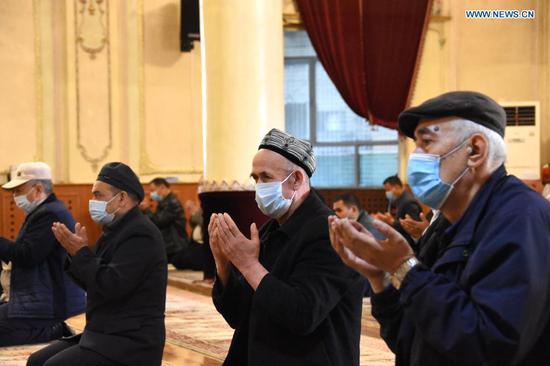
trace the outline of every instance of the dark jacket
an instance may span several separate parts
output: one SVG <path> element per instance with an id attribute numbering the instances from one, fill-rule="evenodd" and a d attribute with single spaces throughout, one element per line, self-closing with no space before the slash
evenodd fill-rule
<path id="1" fill-rule="evenodd" d="M 136 366 L 150 366 L 161 365 L 165 336 L 164 316 L 167 280 L 167 263 L 160 233 L 153 223 L 135 207 L 120 219 L 112 224 L 104 226 L 103 232 L 92 251 L 87 247 L 78 251 L 72 259 L 68 269 L 71 274 L 87 291 L 86 326 L 80 340 L 80 345 L 101 354 L 110 359 L 125 365 Z"/>
<path id="2" fill-rule="evenodd" d="M 446 230 L 442 238 L 445 248 L 431 268 L 416 266 L 406 275 L 399 292 L 392 287 L 372 297 L 373 314 L 381 324 L 381 334 L 396 355 L 396 365 L 546 365 L 550 359 L 550 203 L 513 176 L 506 176 L 506 170 L 501 166 L 476 195 L 461 218 Z"/>
<path id="3" fill-rule="evenodd" d="M 6 262 L 12 261 L 12 268 L 10 282 L 10 300 L 8 304 L 8 314 L 9 318 L 64 319 L 83 312 L 85 307 L 85 294 L 64 271 L 63 268 L 67 253 L 55 238 L 51 229 L 54 222 L 58 221 L 64 223 L 70 230 L 74 229 L 75 221 L 63 203 L 52 193 L 36 208 L 26 216 L 15 242 L 0 237 L 0 259 Z"/>
<path id="4" fill-rule="evenodd" d="M 396 219 L 393 226 L 398 231 L 404 236 L 416 252 L 416 244 L 414 240 L 404 229 L 400 224 L 399 219 L 403 219 L 408 215 L 415 220 L 420 220 L 420 214 L 422 210 L 419 204 L 408 191 L 403 191 L 400 197 L 397 198 L 392 204 L 395 208 L 395 215 Z"/>
<path id="5" fill-rule="evenodd" d="M 375 236 L 375 237 L 379 239 L 383 239 L 384 238 L 382 234 L 373 226 L 374 220 L 365 210 L 361 210 L 359 215 L 357 219 L 358 224 L 359 223 Z"/>
<path id="6" fill-rule="evenodd" d="M 268 221 L 260 230 L 261 245 L 259 262 L 270 272 L 263 278 L 255 293 L 244 278 L 233 273 L 224 289 L 217 280 L 213 290 L 214 305 L 235 331 L 229 352 L 223 365 L 274 366 L 311 366 L 315 365 L 350 366 L 359 365 L 359 347 L 363 282 L 358 274 L 344 265 L 330 245 L 327 218 L 332 212 L 312 193 L 281 227 L 275 220 Z"/>
<path id="7" fill-rule="evenodd" d="M 145 212 L 149 217 L 161 231 L 167 255 L 169 259 L 175 254 L 181 250 L 187 247 L 188 243 L 186 228 L 186 222 L 184 210 L 177 196 L 172 191 L 158 203 L 155 213 L 148 209 Z"/>

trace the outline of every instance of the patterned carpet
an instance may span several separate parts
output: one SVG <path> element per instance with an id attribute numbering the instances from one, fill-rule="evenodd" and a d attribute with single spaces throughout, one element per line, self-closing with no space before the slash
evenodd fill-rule
<path id="1" fill-rule="evenodd" d="M 167 344 L 191 350 L 220 361 L 224 359 L 230 344 L 233 331 L 216 311 L 211 301 L 208 297 L 169 287 L 167 298 L 166 311 Z M 360 362 L 361 366 L 389 366 L 394 364 L 394 357 L 385 344 L 378 336 L 378 325 L 370 314 L 370 303 L 366 300 L 363 307 L 362 335 L 360 344 L 361 350 L 361 357 Z M 0 366 L 24 366 L 28 355 L 45 345 L 30 345 L 32 346 L 10 347 L 0 348 Z M 83 322 L 83 318 L 81 317 L 70 322 L 71 326 L 78 328 Z M 178 363 L 172 360 L 163 362 L 163 366 L 177 365 Z"/>
<path id="2" fill-rule="evenodd" d="M 208 356 L 223 361 L 229 347 L 233 331 L 216 311 L 209 299 L 204 303 L 204 297 L 188 298 L 183 303 L 179 297 L 169 294 L 167 298 L 166 322 L 167 328 L 167 342 L 202 353 Z M 388 366 L 394 364 L 394 356 L 383 341 L 379 337 L 379 327 L 377 322 L 372 318 L 369 301 L 365 300 L 363 307 L 362 334 L 360 345 L 360 366 Z"/>

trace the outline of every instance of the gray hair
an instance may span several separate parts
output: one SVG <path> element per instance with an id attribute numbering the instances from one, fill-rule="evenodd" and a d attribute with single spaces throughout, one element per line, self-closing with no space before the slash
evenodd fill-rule
<path id="1" fill-rule="evenodd" d="M 457 139 L 460 142 L 465 140 L 474 134 L 481 134 L 488 140 L 488 167 L 492 172 L 505 163 L 507 156 L 507 149 L 503 138 L 496 132 L 486 127 L 469 120 L 462 119 L 460 120 L 453 120 L 448 122 L 451 127 L 452 127 L 454 135 Z"/>
<path id="2" fill-rule="evenodd" d="M 37 183 L 42 185 L 43 189 L 46 194 L 49 194 L 53 192 L 53 185 L 51 180 L 47 179 L 42 179 L 38 180 L 34 180 L 34 183 Z"/>
<path id="3" fill-rule="evenodd" d="M 292 172 L 297 170 L 301 172 L 308 187 L 310 186 L 310 180 L 308 175 L 304 169 L 296 164 L 287 159 L 286 158 L 287 164 L 286 169 L 288 174 L 292 173 Z"/>

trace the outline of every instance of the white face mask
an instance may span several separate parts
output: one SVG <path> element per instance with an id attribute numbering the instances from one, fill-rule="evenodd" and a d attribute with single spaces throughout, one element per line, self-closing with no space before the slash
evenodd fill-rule
<path id="1" fill-rule="evenodd" d="M 257 183 L 255 191 L 256 191 L 255 198 L 259 208 L 264 214 L 275 219 L 279 218 L 288 212 L 296 191 L 290 199 L 285 198 L 282 193 L 282 185 L 292 174 L 291 172 L 283 181 L 279 182 Z"/>
<path id="2" fill-rule="evenodd" d="M 34 210 L 38 205 L 40 202 L 40 200 L 36 200 L 32 202 L 28 201 L 27 195 L 34 189 L 34 185 L 26 194 L 23 194 L 18 196 L 14 196 L 14 201 L 17 207 L 25 211 L 26 214 L 28 214 Z"/>
<path id="3" fill-rule="evenodd" d="M 101 225 L 109 224 L 113 221 L 116 213 L 120 207 L 115 210 L 114 212 L 110 213 L 107 212 L 107 207 L 108 203 L 112 201 L 118 194 L 114 196 L 108 201 L 89 200 L 89 212 L 91 217 L 93 221 Z"/>

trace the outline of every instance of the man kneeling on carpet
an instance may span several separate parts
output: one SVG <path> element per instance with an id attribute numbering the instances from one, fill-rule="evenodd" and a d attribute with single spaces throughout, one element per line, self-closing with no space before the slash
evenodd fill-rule
<path id="1" fill-rule="evenodd" d="M 126 164 L 116 162 L 106 164 L 101 170 L 92 189 L 93 200 L 89 201 L 89 211 L 93 220 L 103 226 L 103 233 L 93 248 L 89 246 L 85 228 L 77 222 L 74 235 L 63 223 L 55 223 L 52 229 L 56 237 L 72 257 L 68 266 L 68 272 L 87 291 L 86 326 L 83 334 L 58 341 L 31 355 L 27 363 L 28 366 L 102 365 L 161 366 L 165 335 L 164 315 L 167 279 L 166 255 L 160 231 L 137 207 L 145 195 L 137 176 Z"/>
<path id="2" fill-rule="evenodd" d="M 10 286 L 5 289 L 10 294 L 8 303 L 0 305 L 0 346 L 5 346 L 46 342 L 59 338 L 70 333 L 63 322 L 67 318 L 83 312 L 85 307 L 85 293 L 64 273 L 63 266 L 67 253 L 53 235 L 51 227 L 54 222 L 59 221 L 74 227 L 74 220 L 70 212 L 56 197 L 52 189 L 52 179 L 50 166 L 42 162 L 30 162 L 20 164 L 11 180 L 1 187 L 12 193 L 16 206 L 25 212 L 25 219 L 15 241 L 0 237 L 0 260 L 11 265 L 11 274 L 7 280 Z M 3 272 L 4 277 L 8 272 Z"/>
<path id="3" fill-rule="evenodd" d="M 316 168 L 311 143 L 274 129 L 265 136 L 253 160 L 251 176 L 256 180 L 256 200 L 261 211 L 272 218 L 259 231 L 252 223 L 250 240 L 244 236 L 228 214 L 212 214 L 209 225 L 209 238 L 217 269 L 217 276 L 213 291 L 214 304 L 235 332 L 224 365 L 273 366 L 334 365 L 358 365 L 363 282 L 357 273 L 344 265 L 330 246 L 327 219 L 332 212 L 310 188 L 310 178 Z"/>

